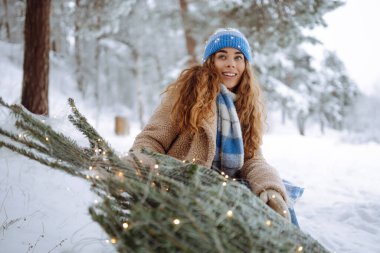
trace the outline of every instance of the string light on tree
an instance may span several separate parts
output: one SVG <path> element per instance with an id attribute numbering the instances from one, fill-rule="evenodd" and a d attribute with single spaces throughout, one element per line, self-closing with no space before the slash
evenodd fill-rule
<path id="1" fill-rule="evenodd" d="M 117 241 L 116 238 L 112 238 L 111 241 L 112 244 L 116 244 Z"/>
<path id="2" fill-rule="evenodd" d="M 228 210 L 227 213 L 227 217 L 231 217 L 229 218 L 233 217 L 233 213 L 232 210 Z"/>
<path id="3" fill-rule="evenodd" d="M 301 246 L 300 245 L 297 249 L 297 252 L 302 252 L 303 251 L 303 247 Z"/>
<path id="4" fill-rule="evenodd" d="M 155 169 L 158 169 L 159 167 L 158 163 L 157 165 L 156 163 L 154 166 Z"/>
<path id="5" fill-rule="evenodd" d="M 272 225 L 272 221 L 270 220 L 266 220 L 266 222 L 265 222 L 267 226 L 271 226 Z"/>
<path id="6" fill-rule="evenodd" d="M 223 182 L 222 185 L 225 186 L 228 184 L 225 182 Z"/>
<path id="7" fill-rule="evenodd" d="M 176 219 L 173 220 L 173 224 L 178 225 L 180 224 L 180 220 L 176 218 Z"/>
<path id="8" fill-rule="evenodd" d="M 124 222 L 122 225 L 124 229 L 127 229 L 129 226 L 127 222 Z"/>

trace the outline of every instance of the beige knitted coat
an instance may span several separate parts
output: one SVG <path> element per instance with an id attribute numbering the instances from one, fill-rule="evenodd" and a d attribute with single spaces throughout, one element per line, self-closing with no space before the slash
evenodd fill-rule
<path id="1" fill-rule="evenodd" d="M 175 99 L 166 96 L 160 105 L 156 110 L 143 130 L 136 138 L 132 147 L 135 151 L 143 148 L 147 148 L 160 153 L 169 155 L 178 159 L 193 161 L 195 158 L 195 162 L 210 168 L 214 159 L 216 147 L 216 103 L 213 109 L 213 116 L 203 122 L 200 130 L 194 136 L 187 132 L 180 133 L 177 124 L 170 119 L 171 110 Z M 258 195 L 264 190 L 271 189 L 278 191 L 284 198 L 287 202 L 286 190 L 276 170 L 266 162 L 262 155 L 261 149 L 255 151 L 254 157 L 247 157 L 245 154 L 245 161 L 240 174 L 242 178 L 248 181 L 254 192 Z"/>

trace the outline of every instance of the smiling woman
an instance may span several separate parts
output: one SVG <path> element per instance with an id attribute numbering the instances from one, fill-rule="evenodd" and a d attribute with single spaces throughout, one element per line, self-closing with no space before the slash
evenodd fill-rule
<path id="1" fill-rule="evenodd" d="M 263 128 L 263 112 L 260 87 L 255 81 L 251 67 L 252 59 L 249 43 L 243 34 L 235 29 L 220 29 L 210 37 L 206 45 L 203 56 L 203 64 L 194 66 L 184 70 L 175 82 L 166 89 L 166 96 L 145 127 L 135 140 L 132 149 L 136 151 L 142 148 L 147 148 L 160 153 L 169 155 L 181 160 L 188 160 L 218 171 L 229 178 L 242 181 L 267 204 L 275 211 L 298 226 L 293 209 L 288 207 L 289 196 L 283 183 L 275 169 L 266 162 L 262 155 L 260 147 L 262 142 Z"/>
<path id="2" fill-rule="evenodd" d="M 229 90 L 233 90 L 237 85 L 240 81 L 240 79 L 245 69 L 245 64 L 244 57 L 243 53 L 239 50 L 232 48 L 223 48 L 215 53 L 215 59 L 214 61 L 216 69 L 223 83 Z"/>

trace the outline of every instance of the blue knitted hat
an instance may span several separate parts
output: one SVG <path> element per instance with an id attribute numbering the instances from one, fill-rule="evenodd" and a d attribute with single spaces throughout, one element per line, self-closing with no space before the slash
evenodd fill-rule
<path id="1" fill-rule="evenodd" d="M 206 44 L 202 60 L 204 62 L 213 54 L 219 50 L 223 48 L 229 47 L 234 48 L 241 51 L 249 62 L 252 63 L 251 49 L 248 42 L 246 38 L 239 30 L 232 28 L 223 28 L 217 30 L 214 34 L 210 36 Z"/>

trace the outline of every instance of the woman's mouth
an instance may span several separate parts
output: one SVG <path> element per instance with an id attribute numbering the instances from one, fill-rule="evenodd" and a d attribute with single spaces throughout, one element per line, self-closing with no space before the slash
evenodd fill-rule
<path id="1" fill-rule="evenodd" d="M 237 76 L 237 74 L 236 73 L 228 72 L 222 72 L 222 75 L 229 78 Z"/>

